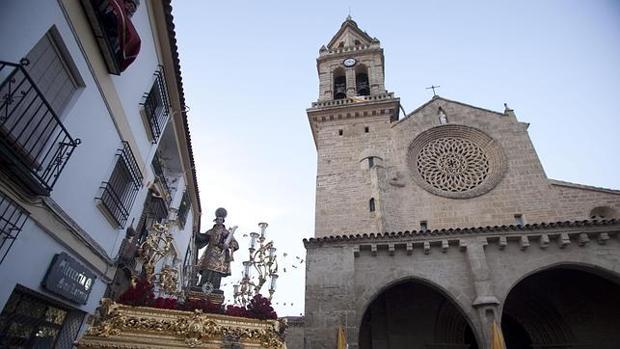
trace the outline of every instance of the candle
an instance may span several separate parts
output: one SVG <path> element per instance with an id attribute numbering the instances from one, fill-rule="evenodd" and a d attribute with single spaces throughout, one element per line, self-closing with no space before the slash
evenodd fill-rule
<path id="1" fill-rule="evenodd" d="M 224 244 L 227 249 L 233 238 L 235 230 L 239 227 L 236 226 L 234 226 L 230 228 Z"/>
<path id="2" fill-rule="evenodd" d="M 249 279 L 250 273 L 250 268 L 251 262 L 249 261 L 245 261 L 243 262 L 244 270 L 244 278 Z"/>
<path id="3" fill-rule="evenodd" d="M 264 238 L 265 236 L 265 231 L 268 225 L 268 223 L 262 222 L 258 224 L 261 230 L 261 237 Z"/>
<path id="4" fill-rule="evenodd" d="M 276 282 L 279 276 L 277 275 L 279 274 L 272 274 L 271 277 L 271 281 L 270 290 L 275 291 L 276 287 Z"/>
<path id="5" fill-rule="evenodd" d="M 259 234 L 255 232 L 251 232 L 253 233 L 250 233 L 251 238 L 250 245 L 250 249 L 254 250 L 256 246 L 256 242 L 259 235 Z"/>

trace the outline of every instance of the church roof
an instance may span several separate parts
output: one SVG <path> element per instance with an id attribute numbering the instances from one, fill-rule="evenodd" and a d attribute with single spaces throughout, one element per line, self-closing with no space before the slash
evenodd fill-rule
<path id="1" fill-rule="evenodd" d="M 415 114 L 427 106 L 435 101 L 440 100 L 451 103 L 458 104 L 465 107 L 472 108 L 500 115 L 500 116 L 504 116 L 504 113 L 476 106 L 458 101 L 453 100 L 449 99 L 436 95 L 410 113 L 406 115 L 407 116 L 401 120 L 404 120 Z"/>
<path id="2" fill-rule="evenodd" d="M 442 236 L 493 233 L 510 232 L 521 232 L 526 233 L 530 231 L 545 230 L 549 230 L 561 228 L 571 228 L 620 225 L 620 219 L 592 220 L 566 221 L 546 223 L 539 223 L 520 225 L 502 225 L 467 228 L 449 228 L 430 230 L 418 230 L 378 233 L 372 233 L 335 235 L 316 238 L 303 239 L 304 246 L 323 243 L 338 242 L 344 242 L 362 240 L 387 239 L 399 239 L 409 237 L 438 237 Z"/>
<path id="3" fill-rule="evenodd" d="M 365 44 L 369 44 L 375 40 L 371 37 L 364 31 L 359 28 L 356 22 L 352 20 L 352 19 L 349 15 L 346 20 L 342 23 L 341 27 L 337 33 L 335 34 L 327 45 L 328 49 L 332 49 L 336 47 L 338 41 L 345 36 L 350 33 L 355 36 L 365 41 Z"/>
<path id="4" fill-rule="evenodd" d="M 606 188 L 587 185 L 575 183 L 564 181 L 553 179 L 549 179 L 549 181 L 552 185 L 561 186 L 579 189 L 590 190 L 600 192 L 604 192 L 617 195 L 620 194 L 620 190 Z"/>

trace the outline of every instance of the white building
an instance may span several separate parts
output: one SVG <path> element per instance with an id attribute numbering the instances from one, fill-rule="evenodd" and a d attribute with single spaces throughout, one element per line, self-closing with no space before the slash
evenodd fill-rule
<path id="1" fill-rule="evenodd" d="M 184 264 L 193 233 L 199 230 L 200 206 L 172 19 L 170 1 L 82 0 L 11 0 L 0 3 L 0 198 L 0 347 L 50 347 L 69 348 L 80 331 L 87 327 L 103 295 L 115 297 L 126 287 L 129 273 L 135 273 L 135 247 L 145 238 L 151 223 L 167 219 L 175 240 L 173 257 L 164 261 L 179 268 Z"/>

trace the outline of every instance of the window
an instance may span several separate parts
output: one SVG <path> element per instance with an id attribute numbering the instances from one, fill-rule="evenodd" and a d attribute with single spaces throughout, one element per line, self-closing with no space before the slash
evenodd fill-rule
<path id="1" fill-rule="evenodd" d="M 28 216 L 26 212 L 12 200 L 0 192 L 0 264 L 2 263 L 13 243 L 18 236 Z"/>
<path id="2" fill-rule="evenodd" d="M 420 231 L 426 231 L 428 230 L 428 226 L 427 221 L 421 221 L 420 224 Z"/>
<path id="3" fill-rule="evenodd" d="M 371 212 L 375 212 L 375 199 L 373 198 L 372 197 L 369 201 L 369 211 Z"/>
<path id="4" fill-rule="evenodd" d="M 334 78 L 334 99 L 342 99 L 346 98 L 346 88 L 347 90 L 346 82 L 346 78 L 344 69 L 340 68 L 338 68 L 333 72 Z"/>
<path id="5" fill-rule="evenodd" d="M 73 96 L 80 88 L 85 86 L 66 48 L 56 27 L 52 27 L 34 47 L 30 51 L 26 56 L 28 63 L 25 67 L 25 69 L 39 90 L 57 115 L 61 116 L 65 110 Z"/>
<path id="6" fill-rule="evenodd" d="M 374 157 L 368 157 L 368 160 L 369 168 L 372 168 L 374 165 Z"/>
<path id="7" fill-rule="evenodd" d="M 369 133 L 369 128 L 367 125 L 364 130 L 365 130 L 365 133 Z"/>
<path id="8" fill-rule="evenodd" d="M 183 194 L 181 202 L 179 206 L 178 213 L 177 212 L 178 221 L 181 227 L 185 227 L 185 225 L 187 217 L 191 204 L 188 191 L 187 192 L 187 188 Z"/>
<path id="9" fill-rule="evenodd" d="M 169 113 L 168 93 L 164 78 L 163 67 L 160 67 L 154 74 L 155 80 L 148 93 L 145 94 L 145 100 L 141 104 L 144 108 L 143 112 L 144 112 L 143 116 L 146 120 L 145 125 L 148 125 L 147 132 L 153 143 L 156 143 L 162 133 L 168 119 Z"/>
<path id="10" fill-rule="evenodd" d="M 525 223 L 524 219 L 522 214 L 515 214 L 514 217 L 516 226 L 517 225 L 524 225 Z"/>
<path id="11" fill-rule="evenodd" d="M 343 135 L 343 129 L 339 129 L 338 133 L 340 137 L 341 136 Z"/>
<path id="12" fill-rule="evenodd" d="M 354 45 L 357 46 L 361 45 L 361 42 L 358 40 L 354 40 Z"/>
<path id="13" fill-rule="evenodd" d="M 142 185 L 143 178 L 131 149 L 128 143 L 123 140 L 123 146 L 117 151 L 117 159 L 109 181 L 105 182 L 100 186 L 101 194 L 97 198 L 107 214 L 120 229 L 125 224 L 136 196 Z"/>
<path id="14" fill-rule="evenodd" d="M 7 348 L 58 348 L 72 347 L 72 343 L 75 339 L 81 326 L 84 313 L 77 311 L 73 311 L 41 297 L 34 296 L 32 291 L 28 291 L 23 287 L 17 286 L 10 296 L 0 315 L 0 347 Z"/>

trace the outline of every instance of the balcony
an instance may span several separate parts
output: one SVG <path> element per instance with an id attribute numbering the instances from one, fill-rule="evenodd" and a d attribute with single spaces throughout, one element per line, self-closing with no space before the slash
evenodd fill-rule
<path id="1" fill-rule="evenodd" d="M 51 191 L 80 140 L 72 138 L 57 115 L 39 89 L 22 66 L 28 64 L 27 60 L 23 60 L 22 64 L 18 64 L 0 61 L 0 165 L 17 182 L 35 195 L 50 195 Z"/>

